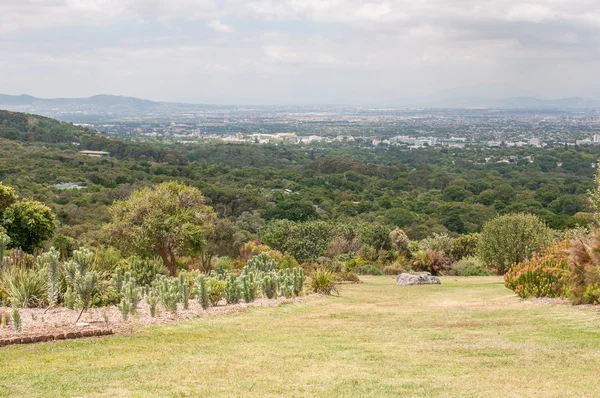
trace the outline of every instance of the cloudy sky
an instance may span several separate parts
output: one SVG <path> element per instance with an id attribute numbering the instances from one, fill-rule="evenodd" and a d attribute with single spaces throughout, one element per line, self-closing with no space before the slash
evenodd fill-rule
<path id="1" fill-rule="evenodd" d="M 212 103 L 281 104 L 400 104 L 427 96 L 484 95 L 493 96 L 534 95 L 546 98 L 577 96 L 600 98 L 600 0 L 582 0 L 356 0 L 0 0 L 0 93 L 16 94 L 25 93 L 42 97 L 79 97 L 102 93 L 126 95 L 158 100 Z"/>

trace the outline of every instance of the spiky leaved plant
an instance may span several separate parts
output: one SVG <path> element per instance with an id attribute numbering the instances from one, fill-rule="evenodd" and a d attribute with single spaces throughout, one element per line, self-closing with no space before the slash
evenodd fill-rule
<path id="1" fill-rule="evenodd" d="M 250 303 L 255 300 L 258 288 L 258 285 L 256 281 L 255 273 L 250 271 L 246 266 L 243 273 L 240 278 L 241 282 L 244 299 L 246 303 Z"/>
<path id="2" fill-rule="evenodd" d="M 178 288 L 180 301 L 183 303 L 183 308 L 187 310 L 189 307 L 189 298 L 190 294 L 189 290 L 189 286 L 185 278 L 185 274 L 183 272 L 179 274 L 178 283 Z"/>
<path id="3" fill-rule="evenodd" d="M 261 253 L 248 260 L 247 267 L 254 271 L 263 272 L 271 272 L 276 269 L 277 263 L 266 253 Z"/>
<path id="4" fill-rule="evenodd" d="M 117 307 L 121 313 L 122 314 L 123 320 L 127 320 L 131 310 L 130 304 L 127 298 L 123 297 L 121 301 L 117 306 Z"/>
<path id="5" fill-rule="evenodd" d="M 19 311 L 17 307 L 13 307 L 12 312 L 12 323 L 13 329 L 17 332 L 21 330 L 22 326 L 21 319 Z"/>
<path id="6" fill-rule="evenodd" d="M 261 283 L 262 292 L 265 297 L 272 299 L 277 297 L 277 276 L 275 272 L 264 273 Z"/>
<path id="7" fill-rule="evenodd" d="M 125 272 L 124 279 L 122 287 L 123 300 L 128 301 L 129 313 L 133 315 L 137 314 L 137 309 L 138 305 L 141 300 L 139 289 L 136 284 L 135 280 L 129 272 Z"/>
<path id="8" fill-rule="evenodd" d="M 64 303 L 67 308 L 73 310 L 75 309 L 77 300 L 77 295 L 69 285 L 64 295 Z"/>
<path id="9" fill-rule="evenodd" d="M 224 296 L 228 304 L 236 304 L 240 302 L 242 294 L 242 289 L 238 279 L 235 275 L 230 275 L 227 280 L 226 285 Z"/>
<path id="10" fill-rule="evenodd" d="M 174 314 L 177 312 L 177 304 L 180 298 L 178 282 L 176 279 L 172 281 L 168 278 L 164 276 L 160 276 L 153 282 L 153 286 L 157 291 L 160 296 L 160 301 L 164 308 L 168 311 Z"/>
<path id="11" fill-rule="evenodd" d="M 53 307 L 58 304 L 59 294 L 59 270 L 60 252 L 53 247 L 49 251 L 38 257 L 37 261 L 39 268 L 46 268 L 48 275 L 48 302 L 50 307 Z"/>
<path id="12" fill-rule="evenodd" d="M 122 270 L 119 268 L 117 268 L 114 273 L 112 277 L 112 281 L 111 282 L 114 287 L 118 293 L 121 293 L 124 277 Z"/>
<path id="13" fill-rule="evenodd" d="M 289 269 L 284 270 L 280 271 L 279 276 L 279 285 L 281 293 L 284 297 L 288 298 L 292 298 L 294 295 L 294 290 L 293 277 Z"/>
<path id="14" fill-rule="evenodd" d="M 306 279 L 306 277 L 302 268 L 294 268 L 293 273 L 293 286 L 294 294 L 295 296 L 299 296 L 302 292 L 304 287 L 304 283 Z"/>
<path id="15" fill-rule="evenodd" d="M 146 301 L 149 306 L 150 312 L 151 317 L 155 317 L 157 314 L 157 306 L 160 300 L 160 299 L 158 295 L 153 288 L 146 293 Z"/>
<path id="16" fill-rule="evenodd" d="M 93 253 L 84 248 L 73 252 L 73 260 L 66 262 L 63 266 L 67 282 L 76 294 L 82 307 L 76 322 L 77 323 L 84 311 L 89 308 L 98 290 L 98 275 L 95 271 L 91 271 L 90 268 L 93 258 Z"/>
<path id="17" fill-rule="evenodd" d="M 0 231 L 0 269 L 5 270 L 4 254 L 11 240 L 9 236 L 6 234 Z"/>
<path id="18" fill-rule="evenodd" d="M 201 275 L 198 280 L 197 285 L 197 295 L 198 301 L 204 310 L 206 310 L 209 306 L 209 301 L 208 290 L 205 276 Z"/>

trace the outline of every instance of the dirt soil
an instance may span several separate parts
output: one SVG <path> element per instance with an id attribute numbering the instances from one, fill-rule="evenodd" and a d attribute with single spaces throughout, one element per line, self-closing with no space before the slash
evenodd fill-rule
<path id="1" fill-rule="evenodd" d="M 74 323 L 79 314 L 79 310 L 73 310 L 63 307 L 59 307 L 51 309 L 37 308 L 27 308 L 19 309 L 22 326 L 21 331 L 17 332 L 13 330 L 11 317 L 12 309 L 8 307 L 0 307 L 0 317 L 5 314 L 9 323 L 4 327 L 0 326 L 0 339 L 15 337 L 31 337 L 61 333 L 77 332 L 87 330 L 111 330 L 115 333 L 122 334 L 130 334 L 137 328 L 150 325 L 169 323 L 186 319 L 238 313 L 250 307 L 272 307 L 301 300 L 311 296 L 305 296 L 297 298 L 289 299 L 282 297 L 276 299 L 258 299 L 251 304 L 243 303 L 228 306 L 223 299 L 217 306 L 203 310 L 197 300 L 190 300 L 188 309 L 184 310 L 183 305 L 179 302 L 177 313 L 173 314 L 159 306 L 158 313 L 154 318 L 150 316 L 149 305 L 143 301 L 139 303 L 136 315 L 130 315 L 125 321 L 116 306 L 110 307 L 93 308 L 83 314 L 78 323 Z"/>

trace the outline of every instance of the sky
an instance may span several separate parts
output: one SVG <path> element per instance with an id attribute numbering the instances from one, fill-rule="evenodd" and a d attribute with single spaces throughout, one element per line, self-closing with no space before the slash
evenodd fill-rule
<path id="1" fill-rule="evenodd" d="M 125 95 L 161 101 L 227 104 L 357 104 L 400 105 L 423 99 L 459 96 L 480 96 L 501 97 L 525 95 L 552 98 L 578 96 L 600 99 L 600 0 L 366 0 L 0 0 L 0 94 L 27 94 L 46 98 L 65 97 L 84 97 L 99 94 Z"/>

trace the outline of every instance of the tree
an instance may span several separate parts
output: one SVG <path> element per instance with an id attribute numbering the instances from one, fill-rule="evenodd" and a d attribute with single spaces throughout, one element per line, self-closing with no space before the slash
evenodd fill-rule
<path id="1" fill-rule="evenodd" d="M 410 245 L 410 241 L 408 237 L 404 231 L 400 228 L 396 228 L 390 232 L 390 240 L 395 249 L 402 253 L 408 253 Z"/>
<path id="2" fill-rule="evenodd" d="M 112 222 L 106 226 L 104 231 L 110 241 L 125 252 L 134 253 L 146 258 L 149 254 L 158 254 L 173 277 L 177 270 L 176 255 L 193 255 L 201 253 L 205 243 L 205 238 L 214 225 L 214 214 L 211 207 L 204 204 L 205 199 L 199 190 L 174 182 L 166 182 L 151 188 L 146 188 L 133 192 L 128 200 L 118 201 L 114 203 L 110 210 L 112 217 Z"/>
<path id="3" fill-rule="evenodd" d="M 206 235 L 206 241 L 201 251 L 201 255 L 202 271 L 209 274 L 212 269 L 212 261 L 214 256 L 223 255 L 231 255 L 239 250 L 239 248 L 235 247 L 235 237 L 237 230 L 234 224 L 230 221 L 226 219 L 220 219 L 215 222 L 214 228 L 211 228 Z"/>
<path id="4" fill-rule="evenodd" d="M 552 231 L 535 215 L 519 213 L 500 216 L 493 219 L 484 225 L 477 247 L 477 253 L 486 266 L 495 267 L 499 273 L 505 273 L 511 265 L 525 260 L 551 243 L 552 239 Z"/>
<path id="5" fill-rule="evenodd" d="M 56 228 L 54 216 L 50 208 L 39 202 L 33 200 L 25 199 L 14 203 L 5 210 L 2 215 L 2 226 L 5 228 L 10 239 L 10 247 L 19 247 L 27 252 L 31 252 L 36 248 L 42 247 L 43 242 L 51 238 Z"/>
<path id="6" fill-rule="evenodd" d="M 0 181 L 0 214 L 2 214 L 5 210 L 16 202 L 18 197 L 15 192 L 14 188 L 3 185 Z"/>

